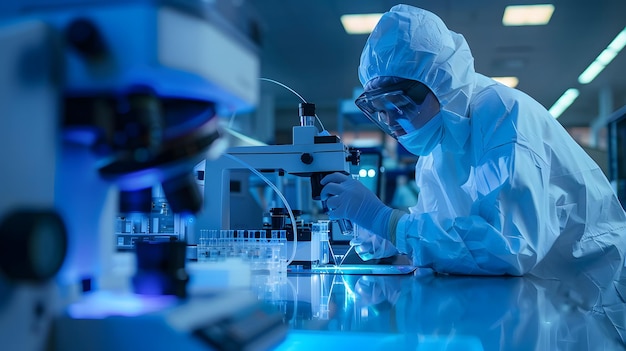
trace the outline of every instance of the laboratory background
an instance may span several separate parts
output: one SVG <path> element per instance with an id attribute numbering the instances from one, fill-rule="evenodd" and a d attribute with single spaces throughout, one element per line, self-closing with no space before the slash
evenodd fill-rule
<path id="1" fill-rule="evenodd" d="M 416 157 L 365 117 L 353 101 L 364 92 L 357 73 L 362 48 L 381 15 L 400 2 L 336 0 L 295 1 L 261 0 L 24 0 L 0 4 L 0 350 L 338 350 L 350 347 L 365 350 L 614 350 L 626 350 L 626 284 L 617 281 L 610 293 L 597 287 L 595 272 L 574 272 L 566 279 L 543 280 L 533 276 L 481 276 L 440 274 L 414 265 L 402 255 L 364 261 L 353 249 L 359 226 L 345 219 L 331 219 L 320 193 L 322 177 L 335 171 L 353 176 L 390 208 L 407 210 L 417 203 L 420 190 L 414 185 Z M 626 208 L 626 19 L 626 0 L 488 1 L 403 1 L 434 13 L 469 42 L 477 72 L 526 93 L 543 105 L 602 169 L 621 203 Z"/>

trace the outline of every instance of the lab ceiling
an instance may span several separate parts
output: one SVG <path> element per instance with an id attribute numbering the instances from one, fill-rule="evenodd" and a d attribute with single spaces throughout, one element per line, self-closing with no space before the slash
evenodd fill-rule
<path id="1" fill-rule="evenodd" d="M 580 96 L 558 119 L 565 126 L 587 126 L 598 116 L 600 91 L 609 91 L 611 112 L 626 104 L 626 50 L 620 53 L 602 73 L 590 84 L 580 85 L 576 79 L 582 72 L 626 25 L 626 0 L 561 0 L 533 2 L 527 1 L 463 0 L 404 1 L 431 11 L 439 15 L 450 29 L 465 36 L 474 55 L 476 71 L 489 76 L 504 76 L 513 75 L 519 77 L 518 89 L 526 92 L 548 108 L 569 88 L 579 88 Z M 383 12 L 395 5 L 395 1 L 321 0 L 254 0 L 243 4 L 258 29 L 258 35 L 262 76 L 281 81 L 296 90 L 309 101 L 316 103 L 319 109 L 336 110 L 341 99 L 351 99 L 355 87 L 360 87 L 357 72 L 360 53 L 368 35 L 348 35 L 341 26 L 340 19 L 341 14 L 368 12 Z M 547 26 L 503 27 L 501 21 L 505 6 L 531 3 L 551 3 L 555 5 L 555 13 Z M 276 109 L 291 108 L 299 102 L 293 95 L 284 89 L 273 87 L 268 83 L 261 83 L 261 90 L 276 96 L 275 105 Z M 276 120 L 276 129 L 290 129 L 293 123 Z"/>

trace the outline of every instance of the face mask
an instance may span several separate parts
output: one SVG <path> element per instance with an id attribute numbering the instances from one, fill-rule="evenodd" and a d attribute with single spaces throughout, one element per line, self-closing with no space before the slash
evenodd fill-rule
<path id="1" fill-rule="evenodd" d="M 443 127 L 441 112 L 439 112 L 427 123 L 420 128 L 402 136 L 397 137 L 399 142 L 405 149 L 418 156 L 424 156 L 430 154 L 436 146 L 440 144 L 443 137 Z"/>

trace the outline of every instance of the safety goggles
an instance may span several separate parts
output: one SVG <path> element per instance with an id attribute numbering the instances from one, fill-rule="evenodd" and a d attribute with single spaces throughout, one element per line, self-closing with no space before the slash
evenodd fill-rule
<path id="1" fill-rule="evenodd" d="M 416 129 L 414 121 L 419 117 L 421 106 L 430 90 L 423 84 L 417 81 L 410 80 L 406 80 L 395 84 L 365 92 L 358 97 L 355 101 L 356 106 L 373 122 L 377 125 L 384 131 L 395 138 L 408 133 Z"/>

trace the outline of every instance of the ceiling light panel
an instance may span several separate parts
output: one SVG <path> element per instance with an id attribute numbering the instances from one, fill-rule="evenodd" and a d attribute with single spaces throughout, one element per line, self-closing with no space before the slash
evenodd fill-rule
<path id="1" fill-rule="evenodd" d="M 345 31 L 349 34 L 367 34 L 371 32 L 374 28 L 382 16 L 382 13 L 371 13 L 369 14 L 350 14 L 342 15 L 340 19 Z"/>
<path id="2" fill-rule="evenodd" d="M 507 6 L 505 9 L 502 21 L 503 25 L 508 26 L 546 25 L 549 22 L 555 9 L 554 5 L 550 4 L 539 4 L 535 5 L 515 5 Z"/>
<path id="3" fill-rule="evenodd" d="M 559 117 L 579 96 L 579 89 L 571 88 L 566 91 L 563 94 L 553 105 L 549 110 L 549 111 L 555 119 Z"/>
<path id="4" fill-rule="evenodd" d="M 583 72 L 578 78 L 579 84 L 587 84 L 594 80 L 597 75 L 616 57 L 626 44 L 626 26 L 613 40 Z"/>
<path id="5" fill-rule="evenodd" d="M 491 78 L 503 84 L 512 88 L 514 88 L 519 84 L 519 80 L 517 77 L 511 76 L 506 76 L 502 77 L 493 77 Z"/>

